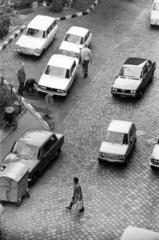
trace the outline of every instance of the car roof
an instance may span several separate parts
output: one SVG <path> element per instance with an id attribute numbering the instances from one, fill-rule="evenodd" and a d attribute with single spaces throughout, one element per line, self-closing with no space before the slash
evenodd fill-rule
<path id="1" fill-rule="evenodd" d="M 48 65 L 50 65 L 58 67 L 62 67 L 66 69 L 70 69 L 72 67 L 74 60 L 74 58 L 73 57 L 60 54 L 53 54 L 48 63 Z"/>
<path id="2" fill-rule="evenodd" d="M 43 31 L 47 29 L 50 25 L 50 24 L 56 20 L 55 18 L 43 15 L 39 15 L 35 16 L 27 26 L 29 28 L 33 28 L 41 30 L 43 30 Z"/>
<path id="3" fill-rule="evenodd" d="M 132 58 L 128 58 L 124 63 L 124 65 L 133 65 L 140 66 L 145 64 L 148 60 L 143 58 L 142 58 L 130 57 Z"/>
<path id="4" fill-rule="evenodd" d="M 72 34 L 73 34 L 83 37 L 86 35 L 89 30 L 89 29 L 81 27 L 75 26 L 74 26 L 70 27 L 70 28 L 67 32 L 67 33 Z"/>
<path id="5" fill-rule="evenodd" d="M 41 147 L 41 146 L 46 140 L 50 138 L 50 137 L 53 133 L 50 131 L 41 129 L 37 129 L 35 130 L 29 130 L 22 135 L 18 140 L 17 138 L 17 142 L 24 142 L 29 145 L 40 147 Z"/>
<path id="6" fill-rule="evenodd" d="M 159 0 L 154 0 L 153 3 L 154 4 L 155 3 L 159 3 Z"/>
<path id="7" fill-rule="evenodd" d="M 128 121 L 118 120 L 112 120 L 109 125 L 107 130 L 112 132 L 127 133 L 128 133 L 132 125 L 132 122 Z"/>

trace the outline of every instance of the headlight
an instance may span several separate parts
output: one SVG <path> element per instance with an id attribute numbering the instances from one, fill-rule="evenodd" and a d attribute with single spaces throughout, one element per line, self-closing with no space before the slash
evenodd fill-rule
<path id="1" fill-rule="evenodd" d="M 136 93 L 136 90 L 131 90 L 131 93 L 134 94 Z"/>
<path id="2" fill-rule="evenodd" d="M 20 51 L 20 46 L 18 45 L 16 45 L 16 51 Z"/>
<path id="3" fill-rule="evenodd" d="M 119 155 L 119 159 L 121 160 L 124 160 L 124 155 Z"/>
<path id="4" fill-rule="evenodd" d="M 112 91 L 116 92 L 117 90 L 117 88 L 112 87 Z"/>
<path id="5" fill-rule="evenodd" d="M 39 85 L 38 87 L 45 90 L 47 89 L 45 86 L 41 86 Z"/>
<path id="6" fill-rule="evenodd" d="M 35 49 L 35 52 L 40 53 L 40 49 Z"/>
<path id="7" fill-rule="evenodd" d="M 104 157 L 105 154 L 102 152 L 101 152 L 98 154 L 102 157 Z"/>
<path id="8" fill-rule="evenodd" d="M 57 92 L 62 93 L 64 93 L 66 91 L 58 89 Z"/>

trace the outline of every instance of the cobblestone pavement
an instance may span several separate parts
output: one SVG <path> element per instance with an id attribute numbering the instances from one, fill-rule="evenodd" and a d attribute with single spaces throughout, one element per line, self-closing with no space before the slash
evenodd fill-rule
<path id="1" fill-rule="evenodd" d="M 155 78 L 140 101 L 136 101 L 112 98 L 110 91 L 111 84 L 115 75 L 119 72 L 120 67 L 127 57 L 132 56 L 146 57 L 158 61 L 158 29 L 150 29 L 149 24 L 149 11 L 152 1 L 144 0 L 125 1 L 109 0 L 101 2 L 98 8 L 93 15 L 60 23 L 59 34 L 56 40 L 44 55 L 38 60 L 16 55 L 13 51 L 14 43 L 2 56 L 4 66 L 8 67 L 13 72 L 6 72 L 7 78 L 16 83 L 15 72 L 19 60 L 24 59 L 28 74 L 33 74 L 37 80 L 40 76 L 41 72 L 49 58 L 56 50 L 62 40 L 65 31 L 72 25 L 77 25 L 89 27 L 93 30 L 93 39 L 92 48 L 94 61 L 89 70 L 89 75 L 88 79 L 82 79 L 80 68 L 74 85 L 67 98 L 63 99 L 56 97 L 53 113 L 55 124 L 55 131 L 65 133 L 65 141 L 60 158 L 55 161 L 39 179 L 31 189 L 31 198 L 23 200 L 21 207 L 7 204 L 2 219 L 2 239 L 49 239 L 66 240 L 77 239 L 84 240 L 101 239 L 114 240 L 119 239 L 123 229 L 129 225 L 137 226 L 159 231 L 159 173 L 151 171 L 149 164 L 150 155 L 158 132 L 159 96 L 158 67 L 155 73 Z M 111 119 L 118 119 L 131 120 L 136 123 L 138 136 L 136 148 L 127 167 L 118 167 L 110 164 L 99 165 L 97 159 L 100 143 L 104 139 L 107 127 Z M 85 212 L 79 214 L 75 208 L 70 212 L 65 210 L 72 196 L 72 176 L 76 176 L 80 178 L 84 196 Z M 42 112 L 43 100 L 32 97 L 31 102 Z"/>

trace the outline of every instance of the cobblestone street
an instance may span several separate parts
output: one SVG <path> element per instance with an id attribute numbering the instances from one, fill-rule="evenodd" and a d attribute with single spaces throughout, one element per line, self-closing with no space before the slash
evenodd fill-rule
<path id="1" fill-rule="evenodd" d="M 149 16 L 151 1 L 147 0 L 133 1 L 103 0 L 93 14 L 79 18 L 72 19 L 59 23 L 59 32 L 55 41 L 38 61 L 30 57 L 18 55 L 14 52 L 15 42 L 1 54 L 1 63 L 6 70 L 5 77 L 17 87 L 16 73 L 19 60 L 24 60 L 28 75 L 38 80 L 50 56 L 57 51 L 67 29 L 72 25 L 76 25 L 90 28 L 93 33 L 93 40 L 91 46 L 93 54 L 93 65 L 89 64 L 89 75 L 87 79 L 82 79 L 82 72 L 80 67 L 74 85 L 66 98 L 55 97 L 55 104 L 52 111 L 55 127 L 55 132 L 62 132 L 65 136 L 65 140 L 60 157 L 51 165 L 30 189 L 30 198 L 23 200 L 21 206 L 17 207 L 13 204 L 6 204 L 4 213 L 1 220 L 2 240 L 29 240 L 34 239 L 41 240 L 45 239 L 52 240 L 115 240 L 119 239 L 124 229 L 129 225 L 148 228 L 159 232 L 159 172 L 151 170 L 149 165 L 150 157 L 158 133 L 159 97 L 158 44 L 159 29 L 151 29 L 149 25 Z M 147 89 L 142 99 L 138 101 L 111 97 L 110 89 L 114 78 L 118 73 L 123 63 L 127 58 L 132 56 L 149 58 L 156 61 L 157 67 L 153 83 Z M 98 153 L 101 142 L 105 138 L 107 126 L 112 119 L 132 120 L 136 124 L 137 130 L 137 142 L 136 147 L 126 167 L 109 164 L 98 164 Z M 70 211 L 64 210 L 71 200 L 73 188 L 71 178 L 75 176 L 79 177 L 83 192 L 85 209 L 84 213 L 78 213 L 77 208 Z M 44 114 L 43 99 L 36 96 L 29 99 L 40 114 Z"/>

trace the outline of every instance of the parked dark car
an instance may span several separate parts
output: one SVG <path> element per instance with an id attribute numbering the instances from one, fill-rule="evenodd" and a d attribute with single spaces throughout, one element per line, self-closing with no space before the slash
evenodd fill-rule
<path id="1" fill-rule="evenodd" d="M 50 131 L 38 129 L 39 130 L 30 130 L 26 132 L 18 139 L 14 143 L 10 153 L 1 161 L 0 165 L 0 169 L 1 171 L 9 165 L 10 163 L 19 161 L 22 162 L 28 167 L 29 171 L 29 179 L 34 182 L 38 176 L 48 165 L 51 162 L 58 156 L 61 151 L 62 144 L 64 143 L 64 136 L 61 134 L 54 133 Z"/>
<path id="2" fill-rule="evenodd" d="M 142 96 L 145 89 L 149 83 L 153 81 L 154 76 L 154 72 L 156 69 L 156 62 L 152 62 L 151 60 L 140 58 L 128 58 L 124 63 L 121 69 L 119 74 L 115 79 L 113 83 L 111 88 L 111 92 L 113 96 L 137 97 L 139 98 Z"/>

